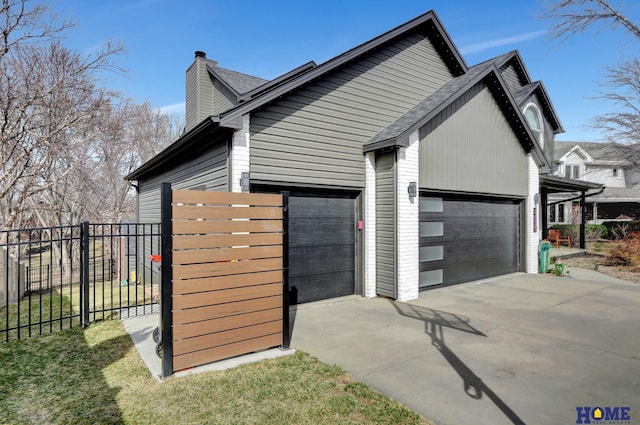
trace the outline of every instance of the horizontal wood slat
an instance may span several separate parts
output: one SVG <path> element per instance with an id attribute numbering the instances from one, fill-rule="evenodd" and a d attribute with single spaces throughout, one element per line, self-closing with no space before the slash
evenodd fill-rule
<path id="1" fill-rule="evenodd" d="M 174 251 L 173 256 L 173 265 L 179 265 L 212 262 L 230 261 L 237 260 L 247 260 L 282 257 L 283 251 L 281 245 L 273 246 L 243 247 L 231 248 L 220 248 Z"/>
<path id="2" fill-rule="evenodd" d="M 246 300 L 224 304 L 194 308 L 185 310 L 177 310 L 173 312 L 174 325 L 178 325 L 207 320 L 261 310 L 275 308 L 282 309 L 282 294 L 270 297 Z"/>
<path id="3" fill-rule="evenodd" d="M 282 258 L 273 258 L 271 259 L 250 260 L 244 261 L 200 264 L 184 265 L 177 265 L 173 267 L 173 279 L 186 279 L 208 277 L 246 273 L 259 272 L 275 270 L 282 268 Z"/>
<path id="4" fill-rule="evenodd" d="M 207 191 L 174 190 L 172 196 L 173 203 L 191 204 L 195 204 L 242 205 L 265 206 L 282 206 L 282 195 L 276 194 L 235 193 Z"/>
<path id="5" fill-rule="evenodd" d="M 269 297 L 282 294 L 282 283 L 274 283 L 272 284 L 258 285 L 239 288 L 201 293 L 197 293 L 185 295 L 173 296 L 173 306 L 174 310 L 186 309 L 210 305 L 220 304 L 258 298 Z"/>
<path id="6" fill-rule="evenodd" d="M 173 250 L 190 249 L 210 248 L 217 247 L 225 247 L 249 245 L 250 246 L 273 245 L 282 245 L 282 233 L 249 233 L 247 234 L 232 234 L 210 235 L 174 236 L 173 245 Z"/>
<path id="7" fill-rule="evenodd" d="M 174 205 L 172 208 L 173 220 L 188 219 L 282 219 L 282 208 L 278 207 L 247 207 L 215 206 L 192 206 Z"/>
<path id="8" fill-rule="evenodd" d="M 178 371 L 215 361 L 240 355 L 273 347 L 280 345 L 282 341 L 281 329 L 280 332 L 275 334 L 263 336 L 256 338 L 226 345 L 211 348 L 183 355 L 174 356 L 173 361 L 173 370 Z"/>
<path id="9" fill-rule="evenodd" d="M 177 221 L 173 222 L 173 235 L 192 234 L 224 233 L 243 232 L 278 232 L 282 231 L 282 220 L 215 220 L 211 221 Z"/>
<path id="10" fill-rule="evenodd" d="M 174 340 L 178 340 L 188 338 L 240 328 L 256 324 L 271 322 L 282 320 L 282 310 L 278 308 L 274 309 L 264 310 L 239 315 L 198 322 L 182 325 L 174 326 L 173 331 L 173 336 Z"/>
<path id="11" fill-rule="evenodd" d="M 276 321 L 249 326 L 242 328 L 228 330 L 212 334 L 204 335 L 192 338 L 177 340 L 173 340 L 173 349 L 174 355 L 179 355 L 214 347 L 255 338 L 266 335 L 274 334 L 282 331 L 282 319 Z"/>
<path id="12" fill-rule="evenodd" d="M 259 285 L 269 283 L 281 283 L 283 278 L 282 270 L 277 270 L 273 271 L 256 273 L 195 279 L 183 280 L 174 280 L 172 287 L 173 295 L 179 295 L 199 292 L 214 291 L 224 289 L 229 289 L 253 285 Z"/>
<path id="13" fill-rule="evenodd" d="M 172 258 L 171 277 L 172 339 L 173 369 L 178 370 L 279 345 L 283 342 L 283 195 L 258 195 L 254 194 L 193 191 L 172 191 Z"/>

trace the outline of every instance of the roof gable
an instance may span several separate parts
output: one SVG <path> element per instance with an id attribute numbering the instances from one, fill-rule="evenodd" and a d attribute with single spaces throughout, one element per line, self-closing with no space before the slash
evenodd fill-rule
<path id="1" fill-rule="evenodd" d="M 589 162 L 593 161 L 593 158 L 581 147 L 577 145 L 576 145 L 560 158 L 561 162 L 562 161 L 566 160 L 568 157 L 574 154 L 579 156 L 580 157 L 585 161 Z"/>
<path id="2" fill-rule="evenodd" d="M 409 135 L 423 126 L 479 82 L 485 82 L 521 144 L 526 152 L 533 152 L 539 166 L 545 166 L 551 169 L 551 165 L 547 160 L 526 122 L 522 113 L 506 85 L 499 71 L 493 62 L 488 61 L 471 68 L 466 74 L 452 80 L 364 144 L 362 151 L 366 152 L 390 147 L 408 146 Z"/>
<path id="3" fill-rule="evenodd" d="M 510 65 L 515 71 L 521 84 L 521 88 L 517 90 L 512 89 L 512 93 L 517 103 L 520 108 L 524 107 L 528 99 L 535 94 L 539 97 L 540 104 L 547 119 L 551 124 L 553 129 L 554 135 L 565 131 L 552 104 L 542 81 L 537 81 L 533 82 L 518 50 L 514 50 L 489 60 L 488 62 L 493 62 L 502 75 Z"/>
<path id="4" fill-rule="evenodd" d="M 626 164 L 628 165 L 632 164 L 635 158 L 635 148 L 632 146 L 623 145 L 615 143 L 603 142 L 579 142 L 557 141 L 554 155 L 557 161 L 563 161 L 572 153 L 578 151 L 590 162 L 599 163 L 608 163 L 622 165 Z"/>
<path id="5" fill-rule="evenodd" d="M 373 39 L 354 48 L 322 64 L 296 75 L 282 84 L 276 86 L 269 90 L 258 93 L 249 101 L 220 115 L 221 125 L 235 126 L 238 118 L 259 107 L 325 75 L 332 71 L 389 43 L 414 31 L 424 31 L 433 42 L 439 54 L 453 75 L 458 76 L 467 72 L 468 68 L 457 48 L 444 28 L 434 11 L 430 11 Z"/>

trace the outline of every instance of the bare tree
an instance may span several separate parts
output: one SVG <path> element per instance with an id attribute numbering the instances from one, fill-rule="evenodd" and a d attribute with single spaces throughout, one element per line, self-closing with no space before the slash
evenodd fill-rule
<path id="1" fill-rule="evenodd" d="M 44 41 L 50 41 L 58 37 L 63 31 L 72 25 L 67 22 L 59 22 L 49 13 L 49 9 L 45 5 L 39 4 L 34 4 L 29 0 L 0 0 L 0 59 L 14 49 L 30 43 L 36 43 Z"/>
<path id="2" fill-rule="evenodd" d="M 0 0 L 0 228 L 20 228 L 27 224 L 40 227 L 76 224 L 82 220 L 113 222 L 133 214 L 135 194 L 123 177 L 177 138 L 179 126 L 174 118 L 153 109 L 149 103 L 138 105 L 103 87 L 99 78 L 106 71 L 120 71 L 112 60 L 123 48 L 108 42 L 100 51 L 86 55 L 65 48 L 59 38 L 71 24 L 56 22 L 45 7 L 28 0 Z"/>
<path id="3" fill-rule="evenodd" d="M 552 37 L 564 40 L 580 32 L 586 31 L 594 26 L 600 26 L 601 29 L 607 26 L 613 29 L 620 27 L 624 28 L 636 38 L 640 38 L 640 27 L 623 14 L 620 6 L 615 6 L 606 0 L 561 0 L 559 1 L 548 1 L 544 2 L 545 10 L 542 17 L 547 19 L 551 19 L 557 22 L 550 29 Z"/>
<path id="4" fill-rule="evenodd" d="M 150 103 L 136 104 L 129 100 L 122 100 L 111 105 L 105 112 L 97 126 L 93 151 L 94 168 L 93 177 L 98 180 L 93 189 L 100 194 L 97 207 L 101 213 L 92 216 L 100 216 L 101 221 L 118 222 L 124 218 L 132 216 L 135 212 L 135 191 L 123 177 L 130 173 L 177 138 L 179 127 L 171 116 L 153 109 Z"/>
<path id="5" fill-rule="evenodd" d="M 610 141 L 620 143 L 636 144 L 640 143 L 640 61 L 636 57 L 616 65 L 606 68 L 605 82 L 599 85 L 603 88 L 597 97 L 612 102 L 617 108 L 616 112 L 607 113 L 593 118 L 590 124 L 593 128 L 604 129 Z M 593 29 L 600 31 L 606 28 L 614 29 L 622 28 L 636 41 L 640 41 L 640 26 L 627 17 L 622 9 L 622 4 L 614 5 L 606 0 L 560 0 L 545 2 L 545 11 L 541 17 L 554 21 L 550 29 L 551 36 L 563 41 L 581 32 Z"/>
<path id="6" fill-rule="evenodd" d="M 72 158 L 76 147 L 85 142 L 93 119 L 109 100 L 110 94 L 97 85 L 98 73 L 115 68 L 111 59 L 123 49 L 108 43 L 99 52 L 84 56 L 63 47 L 57 37 L 67 24 L 56 25 L 47 14 L 47 9 L 40 5 L 32 6 L 28 0 L 3 0 L 0 12 L 2 40 L 0 44 L 0 177 L 0 214 L 3 228 L 19 227 L 34 218 L 33 205 L 45 202 L 42 192 L 52 189 L 70 170 L 64 167 L 64 158 Z"/>

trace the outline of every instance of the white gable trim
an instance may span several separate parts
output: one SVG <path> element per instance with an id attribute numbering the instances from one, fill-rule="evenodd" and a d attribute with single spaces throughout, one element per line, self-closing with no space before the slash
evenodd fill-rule
<path id="1" fill-rule="evenodd" d="M 585 162 L 590 162 L 594 161 L 592 157 L 581 147 L 578 145 L 576 145 L 568 152 L 562 156 L 559 160 L 561 162 L 565 162 L 569 156 L 573 153 L 577 153 L 579 155 L 583 157 Z"/>

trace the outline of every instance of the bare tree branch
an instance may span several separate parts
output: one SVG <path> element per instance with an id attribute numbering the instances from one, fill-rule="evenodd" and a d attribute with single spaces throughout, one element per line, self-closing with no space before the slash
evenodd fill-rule
<path id="1" fill-rule="evenodd" d="M 622 27 L 628 31 L 633 37 L 640 39 L 640 27 L 625 16 L 621 10 L 621 6 L 615 7 L 610 4 L 607 0 L 562 0 L 553 2 L 546 1 L 544 4 L 545 11 L 540 16 L 544 19 L 549 19 L 557 22 L 550 29 L 550 36 L 563 41 L 578 33 L 598 25 L 597 31 L 601 30 L 608 26 L 609 28 L 614 29 L 618 27 Z"/>

